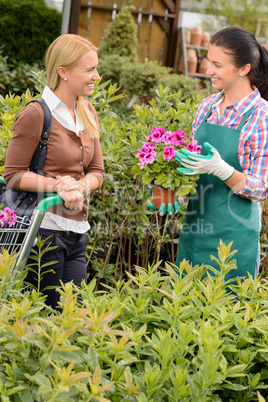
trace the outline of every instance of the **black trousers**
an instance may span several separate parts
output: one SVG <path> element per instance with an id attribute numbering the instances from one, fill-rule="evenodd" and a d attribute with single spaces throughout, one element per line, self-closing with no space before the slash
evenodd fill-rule
<path id="1" fill-rule="evenodd" d="M 45 242 L 45 245 L 56 246 L 54 250 L 44 253 L 41 260 L 41 266 L 47 262 L 56 261 L 50 266 L 44 267 L 41 271 L 42 276 L 40 284 L 42 293 L 47 296 L 46 300 L 46 304 L 55 308 L 56 308 L 59 297 L 59 293 L 54 289 L 44 289 L 48 286 L 53 286 L 60 287 L 60 281 L 67 283 L 71 281 L 76 285 L 80 286 L 83 279 L 87 281 L 87 271 L 85 251 L 88 243 L 88 238 L 87 234 L 78 234 L 78 233 L 44 229 L 40 229 L 39 233 Z M 30 256 L 26 264 L 36 264 L 31 267 L 36 271 L 34 272 L 29 270 L 25 282 L 28 282 L 37 287 L 37 263 Z M 37 251 L 37 245 L 33 248 Z"/>

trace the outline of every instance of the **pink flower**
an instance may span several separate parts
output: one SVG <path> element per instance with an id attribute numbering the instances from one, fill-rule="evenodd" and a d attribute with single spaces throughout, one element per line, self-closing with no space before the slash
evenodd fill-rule
<path id="1" fill-rule="evenodd" d="M 165 147 L 163 152 L 164 156 L 164 160 L 165 159 L 169 162 L 175 155 L 175 150 L 173 146 L 168 146 L 170 147 Z"/>
<path id="2" fill-rule="evenodd" d="M 173 140 L 172 144 L 177 146 L 182 145 L 186 146 L 186 136 L 185 132 L 181 130 L 177 130 L 174 134 L 173 136 Z"/>
<path id="3" fill-rule="evenodd" d="M 147 135 L 147 143 L 151 143 L 155 141 L 154 140 L 152 136 L 153 135 L 149 135 L 148 137 Z"/>
<path id="4" fill-rule="evenodd" d="M 163 141 L 163 143 L 164 141 L 166 145 L 173 145 L 171 144 L 175 145 L 173 141 L 174 133 L 170 132 L 165 132 L 162 137 Z"/>
<path id="5" fill-rule="evenodd" d="M 17 215 L 13 212 L 15 211 L 13 210 L 8 207 L 4 208 L 4 211 L 7 215 L 7 221 L 9 225 L 9 227 L 15 226 L 14 225 L 17 219 Z"/>
<path id="6" fill-rule="evenodd" d="M 189 150 L 191 152 L 197 153 L 199 154 L 201 150 L 202 146 L 200 145 L 198 145 L 198 141 L 197 140 L 193 140 L 191 144 L 190 142 L 187 146 L 187 150 Z"/>
<path id="7" fill-rule="evenodd" d="M 154 151 L 155 146 L 147 143 L 138 151 L 138 154 L 137 154 L 140 160 L 140 165 L 142 170 L 146 164 L 147 165 L 149 163 L 153 163 L 156 155 L 155 149 Z"/>
<path id="8" fill-rule="evenodd" d="M 8 217 L 7 213 L 5 211 L 1 211 L 0 214 L 0 223 L 2 227 L 7 223 Z"/>
<path id="9" fill-rule="evenodd" d="M 154 127 L 152 130 L 152 134 L 148 137 L 150 137 L 150 139 L 149 141 L 158 143 L 163 141 L 162 137 L 165 132 L 164 128 L 160 127 Z"/>
<path id="10" fill-rule="evenodd" d="M 156 145 L 149 142 L 146 142 L 141 149 L 148 150 L 146 149 L 150 150 L 154 150 L 156 147 Z"/>

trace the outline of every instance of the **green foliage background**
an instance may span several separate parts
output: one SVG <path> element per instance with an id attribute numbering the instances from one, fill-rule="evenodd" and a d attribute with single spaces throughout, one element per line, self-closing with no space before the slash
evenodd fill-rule
<path id="1" fill-rule="evenodd" d="M 6 55 L 11 63 L 17 63 L 22 61 L 31 64 L 43 62 L 43 57 L 46 50 L 52 41 L 60 34 L 61 26 L 61 15 L 56 9 L 48 8 L 43 0 L 0 0 L 0 41 L 5 57 Z"/>
<path id="2" fill-rule="evenodd" d="M 0 395 L 3 402 L 39 401 L 162 402 L 261 401 L 268 397 L 267 322 L 267 298 L 268 284 L 266 279 L 239 281 L 236 286 L 225 282 L 225 275 L 235 267 L 235 254 L 230 245 L 220 244 L 214 255 L 220 270 L 202 266 L 190 267 L 186 262 L 174 271 L 174 265 L 184 210 L 178 215 L 161 217 L 149 210 L 150 197 L 147 185 L 141 184 L 141 177 L 135 174 L 133 167 L 137 161 L 136 154 L 145 138 L 155 125 L 161 125 L 167 129 L 168 120 L 190 135 L 192 122 L 199 100 L 210 92 L 210 88 L 200 89 L 200 81 L 175 75 L 160 66 L 136 65 L 132 70 L 128 60 L 131 52 L 125 55 L 103 55 L 103 81 L 98 84 L 91 99 L 98 112 L 106 176 L 103 187 L 94 194 L 89 207 L 89 221 L 91 226 L 87 251 L 89 284 L 79 289 L 68 284 L 59 289 L 61 312 L 56 312 L 45 306 L 43 297 L 38 290 L 25 289 L 23 281 L 27 273 L 14 270 L 14 257 L 4 252 L 0 256 Z M 2 174 L 5 155 L 11 136 L 15 117 L 34 95 L 32 90 L 24 92 L 0 95 L 0 174 Z M 46 82 L 44 71 L 29 72 L 29 78 L 35 85 L 34 92 L 40 94 Z M 6 73 L 0 84 L 6 89 L 12 80 Z M 133 95 L 139 95 L 132 107 L 125 107 Z M 3 55 L 2 65 L 4 69 L 8 62 Z"/>
<path id="3" fill-rule="evenodd" d="M 206 0 L 202 0 L 203 7 L 201 12 L 209 15 L 203 19 L 202 24 L 205 30 L 215 31 L 224 26 L 235 25 L 239 25 L 245 28 L 257 36 L 262 37 L 267 37 L 267 24 L 268 20 L 267 9 L 267 0 L 238 0 L 234 1 L 230 0 L 220 0 L 214 1 Z M 197 3 L 197 0 L 194 0 L 193 3 Z"/>
<path id="4" fill-rule="evenodd" d="M 130 11 L 125 7 L 123 6 L 120 11 L 116 14 L 115 19 L 109 23 L 101 40 L 98 53 L 100 58 L 109 55 L 127 56 L 130 62 L 134 62 L 137 61 L 137 26 Z"/>
<path id="5" fill-rule="evenodd" d="M 123 402 L 187 402 L 236 401 L 241 402 L 264 401 L 268 396 L 268 361 L 267 280 L 256 282 L 251 278 L 233 285 L 224 281 L 229 269 L 235 269 L 235 251 L 231 251 L 231 245 L 221 244 L 215 257 L 220 269 L 215 272 L 208 267 L 191 267 L 182 262 L 176 273 L 170 263 L 149 265 L 145 268 L 135 267 L 125 280 L 116 281 L 102 291 L 96 291 L 96 279 L 78 289 L 70 283 L 59 289 L 61 313 L 44 306 L 44 298 L 36 291 L 23 290 L 23 279 L 27 272 L 14 272 L 14 258 L 6 253 L 0 254 L 0 354 L 1 358 L 0 375 L 0 393 L 2 402 L 39 401 L 73 402 L 78 401 Z"/>

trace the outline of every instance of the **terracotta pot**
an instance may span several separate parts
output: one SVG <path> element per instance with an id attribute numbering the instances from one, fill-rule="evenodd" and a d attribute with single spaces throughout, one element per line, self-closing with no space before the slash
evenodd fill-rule
<path id="1" fill-rule="evenodd" d="M 207 67 L 208 65 L 208 61 L 206 57 L 202 58 L 202 59 L 198 68 L 198 73 L 202 74 L 206 74 Z"/>
<path id="2" fill-rule="evenodd" d="M 191 31 L 187 29 L 185 31 L 185 38 L 186 44 L 191 44 Z"/>
<path id="3" fill-rule="evenodd" d="M 201 46 L 202 38 L 202 28 L 197 26 L 198 27 L 194 27 L 191 32 L 191 44 L 195 46 Z"/>
<path id="4" fill-rule="evenodd" d="M 188 72 L 191 73 L 196 73 L 198 60 L 197 58 L 196 51 L 195 49 L 188 49 L 187 52 L 187 56 Z"/>
<path id="5" fill-rule="evenodd" d="M 202 37 L 201 46 L 208 47 L 210 40 L 210 34 L 208 32 L 204 32 L 202 35 Z"/>
<path id="6" fill-rule="evenodd" d="M 151 184 L 152 190 L 152 195 L 153 203 L 158 210 L 163 202 L 167 205 L 170 203 L 174 204 L 174 202 L 178 200 L 178 196 L 175 195 L 178 190 L 178 189 L 173 190 L 169 189 L 166 189 L 160 186 L 153 184 Z"/>

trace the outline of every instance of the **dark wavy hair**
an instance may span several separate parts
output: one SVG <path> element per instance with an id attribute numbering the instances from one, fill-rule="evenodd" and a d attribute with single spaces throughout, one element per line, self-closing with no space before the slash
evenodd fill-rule
<path id="1" fill-rule="evenodd" d="M 251 84 L 256 86 L 259 90 L 261 95 L 264 99 L 268 100 L 268 53 L 265 47 L 260 44 L 252 33 L 240 26 L 230 26 L 222 29 L 217 32 L 211 37 L 210 44 L 223 48 L 232 57 L 233 63 L 238 69 L 248 64 L 252 65 L 248 75 Z"/>

